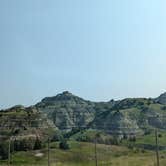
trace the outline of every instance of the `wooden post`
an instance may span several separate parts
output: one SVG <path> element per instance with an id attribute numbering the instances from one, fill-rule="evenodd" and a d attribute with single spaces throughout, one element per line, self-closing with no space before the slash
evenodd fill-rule
<path id="1" fill-rule="evenodd" d="M 158 132 L 156 128 L 155 130 L 155 135 L 156 149 L 156 156 L 157 162 L 157 166 L 160 166 L 159 157 L 159 153 L 158 140 Z"/>
<path id="2" fill-rule="evenodd" d="M 8 148 L 8 166 L 10 166 L 10 162 L 11 158 L 10 160 L 11 155 L 10 157 L 11 149 L 11 141 L 9 137 Z"/>
<path id="3" fill-rule="evenodd" d="M 48 137 L 48 166 L 50 166 L 50 139 Z"/>
<path id="4" fill-rule="evenodd" d="M 98 166 L 97 153 L 97 138 L 95 136 L 95 166 Z"/>

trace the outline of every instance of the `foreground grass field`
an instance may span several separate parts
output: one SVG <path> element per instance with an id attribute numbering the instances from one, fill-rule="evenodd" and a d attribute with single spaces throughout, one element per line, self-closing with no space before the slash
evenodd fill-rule
<path id="1" fill-rule="evenodd" d="M 112 146 L 108 145 L 98 144 L 97 147 L 98 165 L 101 166 L 155 166 L 156 164 L 155 152 L 151 151 L 144 151 L 140 149 L 128 149 L 127 147 L 119 146 Z M 89 143 L 70 142 L 70 150 L 60 150 L 57 143 L 51 143 L 50 148 L 51 146 L 50 155 L 51 166 L 95 166 L 94 149 L 94 144 L 90 143 Z M 14 153 L 12 156 L 12 166 L 46 166 L 47 164 L 47 148 L 45 149 L 36 151 L 20 152 Z M 166 166 L 166 152 L 162 151 L 161 153 L 160 151 L 160 160 L 161 166 Z M 7 166 L 7 161 L 1 161 L 0 164 L 2 166 Z"/>

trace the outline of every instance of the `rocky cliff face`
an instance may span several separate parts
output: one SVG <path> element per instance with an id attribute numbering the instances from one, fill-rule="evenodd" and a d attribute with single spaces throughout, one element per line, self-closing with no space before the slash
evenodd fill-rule
<path id="1" fill-rule="evenodd" d="M 166 102 L 166 93 L 161 94 L 157 99 L 156 97 L 155 101 L 161 104 L 164 104 L 165 106 Z"/>
<path id="2" fill-rule="evenodd" d="M 6 110 L 0 111 L 0 138 L 4 139 L 8 139 L 11 137 L 9 136 L 14 136 L 20 139 L 23 138 L 27 138 L 29 137 L 34 138 L 38 137 L 39 138 L 44 139 L 44 137 L 47 137 L 47 131 L 56 129 L 55 125 L 45 116 L 43 114 L 33 107 L 30 107 L 26 108 L 22 106 L 16 106 Z"/>
<path id="3" fill-rule="evenodd" d="M 60 94 L 56 95 L 58 96 L 51 97 L 47 97 L 42 100 L 42 101 L 35 106 L 38 110 L 47 114 L 49 119 L 51 119 L 54 123 L 59 129 L 64 130 L 70 129 L 76 127 L 85 127 L 94 119 L 95 115 L 95 111 L 94 107 L 95 105 L 94 103 L 83 99 L 74 95 L 67 91 Z"/>
<path id="4" fill-rule="evenodd" d="M 61 94 L 56 95 L 58 96 L 44 98 L 41 102 L 36 105 L 36 108 L 42 112 L 46 113 L 49 119 L 51 119 L 57 127 L 61 130 L 65 130 L 69 129 L 70 130 L 75 127 L 80 128 L 80 127 L 91 128 L 104 131 L 108 133 L 118 133 L 131 134 L 135 134 L 139 133 L 148 128 L 149 129 L 155 127 L 163 129 L 166 129 L 166 121 L 165 116 L 166 118 L 166 112 L 163 105 L 155 102 L 153 99 L 139 98 L 130 98 L 122 100 L 116 101 L 112 100 L 108 102 L 91 102 L 83 99 L 74 95 L 69 92 L 64 92 Z"/>
<path id="5" fill-rule="evenodd" d="M 91 124 L 92 128 L 103 129 L 111 133 L 123 133 L 128 134 L 126 133 L 133 134 L 138 134 L 142 131 L 156 127 L 162 129 L 166 129 L 166 111 L 165 107 L 161 104 L 155 103 L 155 101 L 151 99 L 141 98 L 138 98 L 134 99 L 126 99 L 119 101 L 109 110 L 102 113 L 97 117 L 94 120 Z"/>
<path id="6" fill-rule="evenodd" d="M 56 127 L 61 130 L 70 130 L 73 128 L 90 128 L 104 131 L 108 133 L 132 134 L 136 134 L 144 131 L 144 130 L 156 127 L 162 129 L 166 130 L 166 106 L 162 104 L 164 100 L 163 94 L 159 98 L 161 102 L 156 102 L 156 100 L 143 98 L 130 98 L 122 100 L 117 101 L 111 100 L 108 102 L 93 102 L 86 100 L 74 95 L 67 91 L 52 97 L 47 97 L 45 98 L 34 106 L 33 107 L 25 108 L 23 106 L 19 106 L 0 112 L 0 120 L 1 122 L 0 127 L 8 125 L 11 130 L 14 125 L 14 129 L 21 126 L 21 130 L 19 129 L 19 133 L 24 133 L 29 131 L 33 126 L 37 129 L 39 126 L 42 127 L 48 126 L 52 128 Z M 17 122 L 11 119 L 17 116 Z M 30 125 L 30 127 L 27 126 Z"/>

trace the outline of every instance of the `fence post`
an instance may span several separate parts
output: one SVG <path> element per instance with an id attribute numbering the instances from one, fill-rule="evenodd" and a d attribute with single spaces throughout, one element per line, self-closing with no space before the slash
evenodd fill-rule
<path id="1" fill-rule="evenodd" d="M 50 139 L 48 137 L 48 166 L 50 166 Z"/>
<path id="2" fill-rule="evenodd" d="M 159 153 L 158 140 L 158 132 L 156 128 L 155 130 L 155 135 L 156 149 L 156 156 L 157 162 L 157 166 L 160 166 L 159 157 Z"/>

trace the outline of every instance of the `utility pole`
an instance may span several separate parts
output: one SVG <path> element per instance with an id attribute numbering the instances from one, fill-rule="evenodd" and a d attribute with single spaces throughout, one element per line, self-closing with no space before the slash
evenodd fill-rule
<path id="1" fill-rule="evenodd" d="M 97 153 L 97 137 L 95 135 L 95 166 L 98 166 Z"/>
<path id="2" fill-rule="evenodd" d="M 48 166 L 50 166 L 50 139 L 48 137 Z"/>
<path id="3" fill-rule="evenodd" d="M 156 156 L 157 162 L 157 166 L 160 166 L 159 157 L 159 153 L 158 140 L 158 132 L 156 127 L 155 131 L 155 135 L 156 149 Z"/>

